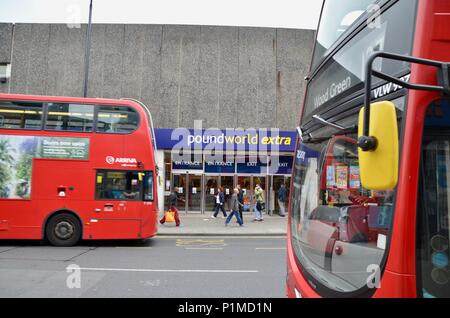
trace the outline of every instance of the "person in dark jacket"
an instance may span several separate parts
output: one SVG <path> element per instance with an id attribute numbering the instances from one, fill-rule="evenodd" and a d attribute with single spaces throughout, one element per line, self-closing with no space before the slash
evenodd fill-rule
<path id="1" fill-rule="evenodd" d="M 230 222 L 232 217 L 235 215 L 240 226 L 243 226 L 243 223 L 241 217 L 240 219 L 239 210 L 239 206 L 238 195 L 239 191 L 236 187 L 234 190 L 234 192 L 231 198 L 230 205 L 230 213 L 227 218 L 225 222 L 225 226 L 229 226 L 228 225 Z"/>
<path id="2" fill-rule="evenodd" d="M 178 197 L 176 190 L 179 191 L 178 187 L 177 189 L 176 187 L 175 190 L 171 192 L 169 196 L 169 211 L 170 211 L 174 212 L 174 216 L 176 225 L 177 227 L 180 226 L 179 212 L 176 206 L 178 202 L 178 201 L 185 202 L 185 200 L 181 198 Z M 161 224 L 164 224 L 166 220 L 165 219 L 165 213 L 160 221 Z"/>
<path id="3" fill-rule="evenodd" d="M 216 218 L 219 211 L 220 209 L 222 212 L 224 217 L 227 217 L 227 215 L 224 207 L 225 197 L 222 186 L 221 188 L 220 186 L 216 199 L 216 208 L 214 214 L 210 217 L 215 218 Z"/>
<path id="4" fill-rule="evenodd" d="M 244 198 L 244 192 L 241 187 L 239 183 L 237 186 L 238 192 L 239 190 L 238 194 L 239 210 L 239 214 L 242 221 L 243 223 L 243 216 Z"/>
<path id="5" fill-rule="evenodd" d="M 281 217 L 285 217 L 285 205 L 287 198 L 287 191 L 286 187 L 284 183 L 282 183 L 279 189 L 278 194 L 278 203 L 280 208 L 279 213 L 279 214 Z"/>

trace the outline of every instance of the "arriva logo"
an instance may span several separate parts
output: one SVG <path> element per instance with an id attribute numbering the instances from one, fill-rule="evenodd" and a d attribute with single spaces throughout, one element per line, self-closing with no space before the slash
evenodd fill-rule
<path id="1" fill-rule="evenodd" d="M 134 158 L 115 158 L 112 156 L 107 156 L 106 158 L 106 162 L 109 164 L 119 163 L 132 164 L 137 164 L 137 160 Z"/>
<path id="2" fill-rule="evenodd" d="M 106 158 L 106 162 L 109 164 L 114 164 L 115 160 L 115 158 L 111 156 L 107 156 Z"/>
<path id="3" fill-rule="evenodd" d="M 137 160 L 134 158 L 116 158 L 115 163 L 124 163 L 133 164 L 137 164 Z"/>

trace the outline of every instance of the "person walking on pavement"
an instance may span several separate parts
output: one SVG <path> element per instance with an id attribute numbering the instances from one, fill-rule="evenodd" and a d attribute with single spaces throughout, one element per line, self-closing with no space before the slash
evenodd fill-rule
<path id="1" fill-rule="evenodd" d="M 175 188 L 174 191 L 171 192 L 169 196 L 169 211 L 174 212 L 174 216 L 175 222 L 177 227 L 180 226 L 179 212 L 176 206 L 178 201 L 185 202 L 185 200 L 181 198 L 179 198 L 176 191 L 180 192 L 178 188 Z M 161 224 L 164 224 L 166 222 L 166 218 L 165 213 L 163 217 L 160 221 Z"/>
<path id="2" fill-rule="evenodd" d="M 257 221 L 263 221 L 263 218 L 262 211 L 264 207 L 265 202 L 264 195 L 264 191 L 260 186 L 259 184 L 256 184 L 255 191 L 255 195 L 256 205 L 254 211 L 254 222 Z"/>
<path id="3" fill-rule="evenodd" d="M 238 222 L 240 226 L 243 226 L 243 222 L 239 214 L 239 206 L 238 195 L 239 191 L 237 187 L 236 189 L 235 187 L 234 192 L 231 198 L 230 205 L 230 213 L 227 218 L 225 222 L 225 226 L 228 226 L 233 216 L 236 216 Z"/>
<path id="4" fill-rule="evenodd" d="M 239 190 L 238 194 L 239 210 L 239 215 L 243 223 L 243 215 L 244 197 L 244 192 L 241 187 L 239 183 L 237 186 L 238 192 Z"/>
<path id="5" fill-rule="evenodd" d="M 221 186 L 218 190 L 217 198 L 216 199 L 216 208 L 214 214 L 210 217 L 215 218 L 216 218 L 218 213 L 219 213 L 219 208 L 223 214 L 224 217 L 228 217 L 227 216 L 224 206 L 225 198 L 224 192 L 223 194 L 223 189 Z"/>
<path id="6" fill-rule="evenodd" d="M 287 191 L 286 187 L 284 183 L 282 183 L 279 189 L 278 194 L 278 199 L 279 209 L 280 207 L 279 213 L 280 217 L 285 217 L 285 205 L 287 197 Z"/>

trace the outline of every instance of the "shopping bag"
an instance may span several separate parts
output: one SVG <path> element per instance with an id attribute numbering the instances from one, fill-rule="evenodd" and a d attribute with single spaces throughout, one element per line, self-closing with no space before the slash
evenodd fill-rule
<path id="1" fill-rule="evenodd" d="M 165 214 L 165 222 L 170 223 L 175 222 L 175 218 L 174 216 L 175 212 L 171 211 L 166 211 Z"/>

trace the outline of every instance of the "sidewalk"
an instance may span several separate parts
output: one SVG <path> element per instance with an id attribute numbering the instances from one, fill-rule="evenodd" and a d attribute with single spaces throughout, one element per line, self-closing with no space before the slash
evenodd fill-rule
<path id="1" fill-rule="evenodd" d="M 225 225 L 225 218 L 219 216 L 215 219 L 211 218 L 211 213 L 203 214 L 186 214 L 180 213 L 181 226 L 176 228 L 175 223 L 168 223 L 161 225 L 158 221 L 158 236 L 180 235 L 185 236 L 225 236 L 229 235 L 234 236 L 286 236 L 287 224 L 287 217 L 281 217 L 277 214 L 270 216 L 265 214 L 263 222 L 252 222 L 253 216 L 249 213 L 244 213 L 244 227 L 240 227 L 236 222 L 235 216 L 226 228 Z"/>

